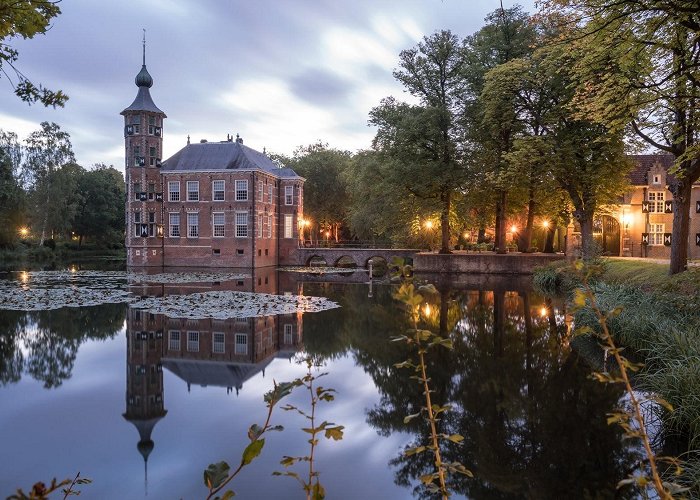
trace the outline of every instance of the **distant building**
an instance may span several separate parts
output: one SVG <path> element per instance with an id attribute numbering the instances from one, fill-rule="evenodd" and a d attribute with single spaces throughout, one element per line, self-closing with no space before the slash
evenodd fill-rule
<path id="1" fill-rule="evenodd" d="M 120 113 L 124 116 L 125 160 L 127 196 L 126 207 L 126 238 L 127 266 L 262 267 L 288 263 L 298 246 L 299 222 L 303 220 L 303 179 L 290 169 L 279 166 L 264 154 L 243 145 L 242 138 L 228 136 L 226 141 L 190 143 L 167 160 L 161 161 L 164 132 L 163 123 L 167 115 L 154 104 L 149 91 L 154 81 L 145 67 L 145 45 L 143 65 L 135 80 L 138 92 L 134 102 Z"/>

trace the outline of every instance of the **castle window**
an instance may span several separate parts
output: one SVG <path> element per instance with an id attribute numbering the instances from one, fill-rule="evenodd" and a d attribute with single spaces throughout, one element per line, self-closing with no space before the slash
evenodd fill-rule
<path id="1" fill-rule="evenodd" d="M 285 205 L 293 205 L 293 186 L 285 186 Z"/>
<path id="2" fill-rule="evenodd" d="M 187 345 L 187 351 L 192 352 L 199 352 L 199 332 L 193 331 L 187 331 L 188 338 Z"/>
<path id="3" fill-rule="evenodd" d="M 140 132 L 140 116 L 138 115 L 133 115 L 131 118 L 131 126 L 132 124 L 134 134 L 139 134 Z"/>
<path id="4" fill-rule="evenodd" d="M 657 174 L 655 175 L 653 175 L 653 179 L 652 183 L 657 185 L 661 184 L 661 176 Z"/>
<path id="5" fill-rule="evenodd" d="M 284 327 L 284 344 L 289 345 L 293 344 L 293 325 L 291 324 L 285 324 Z"/>
<path id="6" fill-rule="evenodd" d="M 247 212 L 236 212 L 235 217 L 235 221 L 236 237 L 248 237 L 248 216 Z"/>
<path id="7" fill-rule="evenodd" d="M 285 214 L 284 217 L 284 238 L 292 238 L 293 236 L 293 215 L 291 214 Z"/>
<path id="8" fill-rule="evenodd" d="M 169 237 L 180 237 L 180 213 L 169 213 Z"/>
<path id="9" fill-rule="evenodd" d="M 134 214 L 134 237 L 138 237 L 142 234 L 140 234 L 141 222 L 141 211 L 135 211 Z"/>
<path id="10" fill-rule="evenodd" d="M 267 238 L 271 238 L 272 236 L 272 232 L 273 218 L 270 214 L 268 217 L 267 237 Z"/>
<path id="11" fill-rule="evenodd" d="M 225 214 L 222 212 L 214 212 L 213 215 L 213 231 L 212 233 L 214 237 L 225 237 Z"/>
<path id="12" fill-rule="evenodd" d="M 273 185 L 270 183 L 268 186 L 268 203 L 272 204 L 273 202 Z"/>
<path id="13" fill-rule="evenodd" d="M 149 116 L 148 119 L 149 125 L 148 130 L 148 134 L 150 135 L 154 135 L 155 128 L 156 122 L 155 116 Z"/>
<path id="14" fill-rule="evenodd" d="M 180 350 L 180 346 L 181 336 L 180 331 L 170 331 L 169 334 L 169 350 L 174 350 L 178 351 Z"/>
<path id="15" fill-rule="evenodd" d="M 650 203 L 649 212 L 658 213 L 664 213 L 664 197 L 665 193 L 662 191 L 657 192 L 651 191 L 648 194 L 648 200 Z"/>
<path id="16" fill-rule="evenodd" d="M 235 334 L 235 354 L 244 355 L 248 352 L 247 348 L 248 340 L 247 335 L 243 334 Z"/>
<path id="17" fill-rule="evenodd" d="M 225 353 L 225 338 L 224 333 L 216 332 L 212 332 L 212 353 Z"/>
<path id="18" fill-rule="evenodd" d="M 168 183 L 169 201 L 174 202 L 180 201 L 180 185 L 179 181 L 170 181 Z"/>
<path id="19" fill-rule="evenodd" d="M 156 151 L 156 147 L 149 147 L 149 165 L 151 166 L 155 166 L 156 164 L 156 155 L 157 157 Z"/>
<path id="20" fill-rule="evenodd" d="M 149 236 L 151 237 L 155 237 L 156 235 L 155 212 L 152 211 L 148 213 L 149 232 Z"/>
<path id="21" fill-rule="evenodd" d="M 225 201 L 225 180 L 214 180 L 212 183 L 212 193 L 213 193 L 212 197 L 213 201 Z"/>
<path id="22" fill-rule="evenodd" d="M 263 197 L 264 193 L 263 189 L 264 189 L 262 180 L 259 181 L 258 192 L 259 192 L 258 197 L 261 202 L 263 201 Z"/>
<path id="23" fill-rule="evenodd" d="M 199 213 L 187 213 L 187 221 L 188 229 L 187 234 L 188 238 L 197 238 L 199 235 Z"/>
<path id="24" fill-rule="evenodd" d="M 186 185 L 187 189 L 187 201 L 199 201 L 199 181 L 187 181 Z"/>
<path id="25" fill-rule="evenodd" d="M 248 180 L 236 180 L 235 185 L 236 201 L 248 201 Z"/>
<path id="26" fill-rule="evenodd" d="M 654 223 L 649 225 L 649 245 L 663 245 L 663 237 L 665 229 L 665 224 L 658 224 Z"/>
<path id="27" fill-rule="evenodd" d="M 134 201 L 139 201 L 140 199 L 141 185 L 140 183 L 134 183 L 133 186 Z"/>
<path id="28" fill-rule="evenodd" d="M 259 215 L 258 218 L 258 229 L 257 234 L 258 232 L 258 238 L 262 238 L 263 236 L 263 215 Z"/>

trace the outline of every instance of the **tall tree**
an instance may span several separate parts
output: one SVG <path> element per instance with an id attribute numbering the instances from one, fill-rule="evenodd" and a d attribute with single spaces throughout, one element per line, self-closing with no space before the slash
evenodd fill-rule
<path id="1" fill-rule="evenodd" d="M 582 56 L 574 67 L 581 76 L 581 84 L 578 88 L 579 107 L 582 113 L 606 125 L 628 130 L 645 144 L 673 155 L 676 159 L 673 169 L 675 179 L 669 186 L 674 198 L 674 210 L 670 270 L 671 274 L 683 271 L 687 264 L 691 187 L 700 177 L 700 115 L 697 111 L 700 94 L 700 9 L 696 0 L 548 0 L 544 5 L 545 12 L 565 25 L 580 27 L 572 43 Z"/>
<path id="2" fill-rule="evenodd" d="M 8 40 L 18 37 L 30 39 L 39 34 L 44 34 L 50 27 L 52 20 L 61 13 L 58 4 L 60 0 L 53 1 L 47 0 L 0 0 L 0 73 L 8 79 L 18 97 L 29 104 L 39 102 L 45 106 L 63 106 L 69 97 L 61 91 L 52 91 L 39 84 L 32 83 L 15 65 L 19 57 L 19 52 L 9 44 Z M 14 73 L 14 79 L 10 75 L 8 70 Z"/>
<path id="3" fill-rule="evenodd" d="M 464 52 L 457 37 L 449 31 L 441 31 L 423 39 L 416 47 L 401 52 L 399 66 L 394 75 L 406 88 L 409 93 L 419 99 L 421 105 L 415 106 L 397 102 L 394 98 L 386 98 L 370 114 L 370 123 L 379 127 L 373 146 L 395 161 L 396 170 L 395 174 L 401 181 L 396 183 L 417 198 L 436 200 L 440 214 L 441 240 L 440 253 L 449 253 L 450 235 L 450 218 L 454 191 L 464 183 L 464 174 L 460 141 L 463 136 L 460 118 L 462 114 L 465 89 L 465 82 L 463 74 Z"/>
<path id="4" fill-rule="evenodd" d="M 26 187 L 30 193 L 32 214 L 40 230 L 40 245 L 44 244 L 50 220 L 58 218 L 67 222 L 70 218 L 56 210 L 61 201 L 60 197 L 65 187 L 65 177 L 58 173 L 61 166 L 74 161 L 74 157 L 69 134 L 63 130 L 55 123 L 41 122 L 41 130 L 32 132 L 26 140 L 26 156 L 23 166 L 23 175 Z"/>
<path id="5" fill-rule="evenodd" d="M 0 130 L 0 247 L 11 246 L 17 238 L 17 232 L 24 218 L 25 195 L 20 185 L 18 177 L 21 158 L 21 148 L 14 133 Z"/>

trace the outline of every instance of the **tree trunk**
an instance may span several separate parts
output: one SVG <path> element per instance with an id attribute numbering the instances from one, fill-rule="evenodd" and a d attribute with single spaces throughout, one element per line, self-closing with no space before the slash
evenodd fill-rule
<path id="1" fill-rule="evenodd" d="M 558 223 L 556 219 L 552 221 L 550 226 L 546 228 L 546 236 L 545 240 L 544 253 L 554 253 L 554 237 L 556 233 Z"/>
<path id="2" fill-rule="evenodd" d="M 534 197 L 534 191 L 531 187 L 529 194 L 528 211 L 526 226 L 518 239 L 518 250 L 521 252 L 529 252 L 532 245 L 532 235 L 534 220 L 535 207 L 536 203 Z"/>
<path id="3" fill-rule="evenodd" d="M 449 218 L 451 206 L 451 191 L 446 189 L 441 196 L 442 201 L 441 224 L 441 248 L 439 253 L 443 254 L 447 254 L 451 253 L 449 248 L 450 238 Z"/>
<path id="4" fill-rule="evenodd" d="M 686 177 L 684 178 L 678 179 L 672 189 L 674 198 L 673 202 L 674 208 L 670 263 L 670 274 L 676 274 L 687 270 L 688 247 L 689 227 L 689 215 L 692 185 L 692 181 Z"/>
<path id="5" fill-rule="evenodd" d="M 506 219 L 507 192 L 503 190 L 499 194 L 499 200 L 497 204 L 497 220 L 500 219 L 500 224 L 497 228 L 497 234 L 496 238 L 497 244 L 496 253 L 503 254 L 507 252 L 506 241 L 506 233 L 507 235 Z"/>
<path id="6" fill-rule="evenodd" d="M 589 260 L 595 257 L 596 253 L 595 244 L 593 238 L 593 219 L 592 214 L 584 213 L 577 216 L 581 229 L 581 248 L 582 258 L 585 260 Z"/>
<path id="7" fill-rule="evenodd" d="M 83 235 L 81 234 L 79 237 L 79 251 L 81 248 L 83 239 Z"/>
<path id="8" fill-rule="evenodd" d="M 495 223 L 494 246 L 494 250 L 500 248 L 501 244 L 501 228 L 504 223 L 501 218 L 501 210 L 500 203 L 501 205 L 500 198 L 496 200 L 495 215 Z"/>
<path id="9" fill-rule="evenodd" d="M 480 226 L 478 230 L 477 239 L 477 243 L 484 243 L 485 241 L 485 231 L 486 231 L 484 226 Z"/>

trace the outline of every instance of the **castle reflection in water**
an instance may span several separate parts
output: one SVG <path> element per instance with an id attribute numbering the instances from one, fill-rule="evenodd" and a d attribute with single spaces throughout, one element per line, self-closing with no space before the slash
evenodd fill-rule
<path id="1" fill-rule="evenodd" d="M 225 388 L 227 392 L 238 392 L 246 381 L 258 373 L 264 373 L 265 368 L 275 357 L 292 358 L 303 345 L 302 312 L 264 317 L 221 319 L 199 319 L 173 318 L 129 307 L 126 322 L 127 347 L 126 410 L 123 417 L 137 428 L 140 437 L 137 447 L 146 463 L 154 445 L 151 435 L 156 424 L 166 416 L 163 370 L 168 370 L 186 383 L 189 390 L 192 385 Z M 302 294 L 302 286 L 291 273 L 280 272 L 273 268 L 257 268 L 247 277 L 232 281 L 179 284 L 140 285 L 130 287 L 131 293 L 141 296 L 160 296 L 227 290 L 273 294 Z"/>

